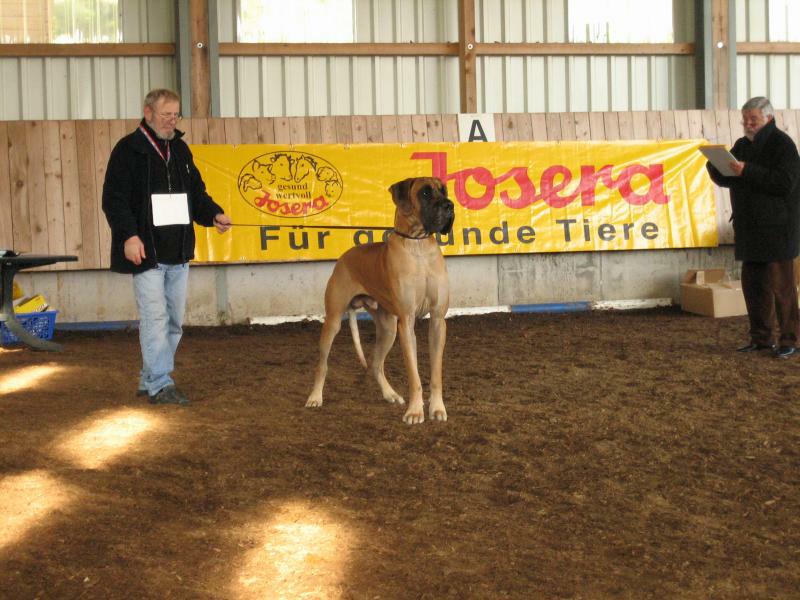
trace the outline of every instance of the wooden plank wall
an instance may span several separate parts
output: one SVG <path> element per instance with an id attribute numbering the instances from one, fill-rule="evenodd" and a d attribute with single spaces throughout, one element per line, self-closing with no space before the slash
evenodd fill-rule
<path id="1" fill-rule="evenodd" d="M 110 233 L 101 208 L 101 193 L 109 153 L 116 141 L 138 125 L 135 120 L 97 120 L 0 122 L 0 247 L 25 252 L 78 255 L 78 262 L 52 265 L 51 270 L 108 268 Z M 458 141 L 457 114 L 411 115 L 185 119 L 180 126 L 190 144 L 267 144 L 450 142 Z M 741 135 L 739 110 L 689 110 L 644 112 L 495 114 L 495 128 L 498 141 L 661 139 L 705 138 L 711 142 L 730 144 Z M 797 141 L 800 124 L 800 110 L 777 111 L 776 123 Z M 718 190 L 718 208 L 727 211 L 727 198 Z"/>

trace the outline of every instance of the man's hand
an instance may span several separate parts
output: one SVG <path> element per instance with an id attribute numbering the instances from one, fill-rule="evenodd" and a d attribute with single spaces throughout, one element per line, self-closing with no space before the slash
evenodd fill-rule
<path id="1" fill-rule="evenodd" d="M 224 233 L 231 228 L 231 218 L 223 213 L 218 213 L 214 218 L 214 225 L 219 233 Z"/>
<path id="2" fill-rule="evenodd" d="M 745 166 L 744 162 L 737 161 L 733 161 L 729 163 L 730 168 L 735 172 L 735 176 L 741 176 L 744 170 Z"/>
<path id="3" fill-rule="evenodd" d="M 140 237 L 136 235 L 127 239 L 124 244 L 124 254 L 126 259 L 132 262 L 137 266 L 141 264 L 142 260 L 146 258 L 144 245 Z"/>

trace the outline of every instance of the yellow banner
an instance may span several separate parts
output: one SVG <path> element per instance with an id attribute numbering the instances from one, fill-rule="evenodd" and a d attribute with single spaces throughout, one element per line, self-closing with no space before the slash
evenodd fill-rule
<path id="1" fill-rule="evenodd" d="M 717 246 L 717 237 L 714 195 L 702 155 L 697 149 L 705 140 L 667 141 L 456 143 L 327 145 L 280 146 L 276 145 L 192 145 L 192 151 L 210 194 L 236 224 L 230 232 L 221 236 L 212 228 L 197 227 L 197 262 L 334 260 L 351 246 L 381 240 L 388 232 L 370 227 L 392 227 L 394 210 L 388 186 L 407 177 L 436 176 L 445 181 L 456 209 L 453 233 L 438 237 L 445 255 L 657 249 Z"/>

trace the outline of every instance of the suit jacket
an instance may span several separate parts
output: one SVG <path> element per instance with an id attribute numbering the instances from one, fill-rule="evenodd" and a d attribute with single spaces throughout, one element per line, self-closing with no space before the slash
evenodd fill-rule
<path id="1" fill-rule="evenodd" d="M 752 262 L 769 262 L 796 258 L 800 252 L 800 159 L 795 142 L 771 120 L 757 132 L 752 141 L 745 137 L 738 139 L 730 152 L 746 165 L 741 176 L 725 177 L 708 162 L 707 169 L 712 180 L 718 185 L 730 189 L 736 260 Z"/>

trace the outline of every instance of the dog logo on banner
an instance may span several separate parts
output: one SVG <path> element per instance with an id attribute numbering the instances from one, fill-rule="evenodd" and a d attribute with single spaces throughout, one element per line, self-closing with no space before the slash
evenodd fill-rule
<path id="1" fill-rule="evenodd" d="M 342 176 L 334 166 L 321 157 L 304 152 L 283 150 L 258 156 L 246 163 L 238 176 L 238 190 L 247 203 L 261 211 L 274 216 L 302 218 L 321 213 L 333 206 L 341 196 L 343 188 Z"/>

